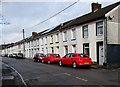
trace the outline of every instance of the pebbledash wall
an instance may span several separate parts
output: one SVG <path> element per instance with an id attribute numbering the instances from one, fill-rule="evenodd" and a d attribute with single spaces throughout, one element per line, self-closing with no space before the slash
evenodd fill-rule
<path id="1" fill-rule="evenodd" d="M 120 20 L 119 13 L 120 13 L 119 9 L 120 5 L 119 4 L 120 2 L 117 2 L 116 4 L 108 6 L 107 9 L 112 8 L 112 9 L 104 14 L 104 17 L 102 17 L 89 21 L 82 23 L 78 25 L 73 26 L 69 26 L 69 24 L 76 21 L 77 18 L 68 22 L 69 23 L 62 23 L 56 27 L 52 29 L 49 29 L 45 31 L 40 32 L 40 33 L 27 38 L 23 41 L 23 40 L 13 46 L 9 47 L 8 48 L 3 50 L 3 52 L 7 52 L 9 54 L 15 53 L 19 53 L 19 52 L 23 53 L 23 43 L 24 41 L 25 43 L 25 54 L 26 58 L 33 58 L 34 54 L 37 53 L 58 53 L 62 57 L 67 53 L 71 52 L 86 53 L 92 58 L 92 61 L 96 62 L 101 65 L 105 64 L 103 63 L 108 63 L 112 64 L 116 63 L 120 63 L 119 55 L 120 47 L 120 23 L 119 18 Z M 98 10 L 92 13 L 86 15 L 96 14 L 99 10 L 98 8 Z M 102 12 L 100 8 L 101 13 L 106 11 L 106 7 Z M 67 25 L 68 25 L 68 27 L 63 27 Z M 84 17 L 83 15 L 82 19 Z M 113 48 L 114 50 L 114 51 L 112 50 Z"/>

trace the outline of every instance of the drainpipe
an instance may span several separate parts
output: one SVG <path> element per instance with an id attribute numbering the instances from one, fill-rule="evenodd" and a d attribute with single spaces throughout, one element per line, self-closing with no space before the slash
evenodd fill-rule
<path id="1" fill-rule="evenodd" d="M 104 59 L 105 57 L 103 65 L 105 65 L 106 67 L 107 63 L 107 18 L 106 16 L 104 23 Z"/>

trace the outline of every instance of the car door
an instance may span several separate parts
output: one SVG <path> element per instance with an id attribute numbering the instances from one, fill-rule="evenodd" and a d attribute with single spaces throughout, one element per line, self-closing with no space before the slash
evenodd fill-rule
<path id="1" fill-rule="evenodd" d="M 68 54 L 66 54 L 62 59 L 62 63 L 65 64 L 67 64 L 67 60 Z"/>
<path id="2" fill-rule="evenodd" d="M 76 54 L 72 53 L 71 53 L 68 61 L 70 65 L 75 61 Z"/>
<path id="3" fill-rule="evenodd" d="M 65 64 L 70 65 L 70 54 L 71 56 L 70 52 L 68 55 L 67 53 L 65 60 Z"/>

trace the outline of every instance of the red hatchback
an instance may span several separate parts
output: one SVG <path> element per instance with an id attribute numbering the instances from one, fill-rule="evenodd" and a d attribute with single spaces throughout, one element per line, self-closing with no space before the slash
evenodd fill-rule
<path id="1" fill-rule="evenodd" d="M 43 58 L 42 62 L 47 62 L 49 64 L 55 62 L 59 62 L 60 58 L 60 55 L 59 54 L 55 54 L 49 53 L 50 54 L 45 54 L 47 55 Z"/>
<path id="2" fill-rule="evenodd" d="M 34 56 L 33 61 L 34 59 L 34 62 L 42 61 L 43 57 L 44 59 L 44 54 L 42 53 L 36 53 Z"/>
<path id="3" fill-rule="evenodd" d="M 60 66 L 65 65 L 72 65 L 73 68 L 76 68 L 78 66 L 86 66 L 90 67 L 92 64 L 92 62 L 91 57 L 90 59 L 87 55 L 80 53 L 70 53 L 66 54 L 63 58 L 60 59 L 59 64 Z"/>

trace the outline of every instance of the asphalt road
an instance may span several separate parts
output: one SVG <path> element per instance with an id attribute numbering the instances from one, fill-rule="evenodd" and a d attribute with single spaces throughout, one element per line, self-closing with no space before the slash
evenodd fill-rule
<path id="1" fill-rule="evenodd" d="M 120 70 L 118 69 L 108 69 L 110 70 L 106 69 L 95 69 L 89 68 L 91 69 L 81 68 L 74 69 L 71 67 L 60 67 L 56 64 L 47 64 L 35 62 L 31 61 L 33 60 L 25 59 L 24 59 L 4 58 L 6 57 L 2 58 L 2 61 L 10 66 L 11 66 L 19 72 L 28 86 L 30 87 L 32 85 L 39 85 L 37 86 L 44 85 L 64 85 L 62 86 L 68 85 L 72 85 L 72 87 L 76 87 L 89 86 L 94 87 L 92 86 L 101 87 L 119 87 L 119 78 Z"/>

